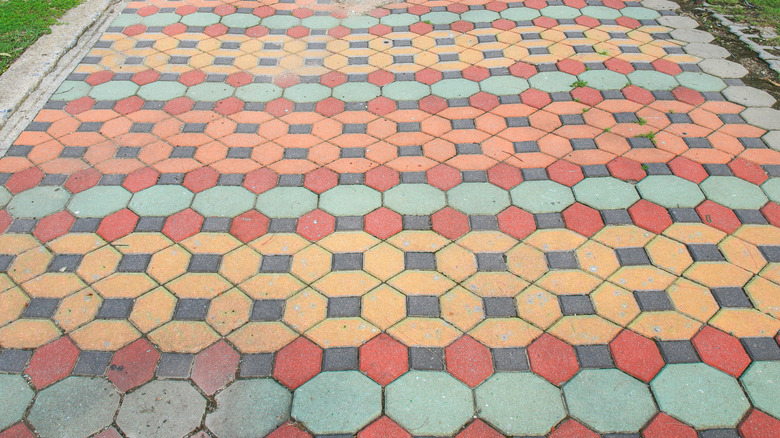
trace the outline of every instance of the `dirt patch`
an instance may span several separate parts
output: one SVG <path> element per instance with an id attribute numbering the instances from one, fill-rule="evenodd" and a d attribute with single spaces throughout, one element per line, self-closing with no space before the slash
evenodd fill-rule
<path id="1" fill-rule="evenodd" d="M 352 15 L 366 15 L 372 11 L 385 5 L 397 2 L 397 0 L 334 0 L 333 3 L 340 6 L 346 10 Z"/>
<path id="2" fill-rule="evenodd" d="M 713 15 L 711 10 L 694 1 L 688 0 L 676 0 L 681 7 L 677 14 L 692 18 L 701 24 L 700 28 L 709 32 L 715 37 L 714 43 L 727 49 L 732 55 L 732 60 L 741 64 L 750 72 L 742 79 L 747 85 L 767 91 L 780 101 L 780 83 L 777 72 L 771 69 L 765 61 L 758 57 L 758 54 L 736 36 Z"/>

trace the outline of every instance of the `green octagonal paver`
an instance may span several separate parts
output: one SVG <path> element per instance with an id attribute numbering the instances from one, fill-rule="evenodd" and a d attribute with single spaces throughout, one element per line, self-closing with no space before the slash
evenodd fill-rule
<path id="1" fill-rule="evenodd" d="M 708 199 L 730 208 L 735 209 L 758 209 L 764 206 L 768 200 L 762 189 L 751 183 L 739 178 L 731 176 L 711 176 L 701 183 L 701 189 Z"/>
<path id="2" fill-rule="evenodd" d="M 205 12 L 197 12 L 195 13 L 186 15 L 182 18 L 181 22 L 187 26 L 207 26 L 215 24 L 219 22 L 221 18 L 218 14 Z"/>
<path id="3" fill-rule="evenodd" d="M 218 101 L 230 97 L 234 92 L 234 87 L 225 83 L 210 82 L 206 82 L 190 87 L 187 91 L 185 95 L 195 101 L 210 101 L 208 102 Z"/>
<path id="4" fill-rule="evenodd" d="M 486 79 L 479 83 L 480 88 L 484 91 L 498 96 L 520 94 L 529 88 L 528 81 L 522 78 L 507 75 L 509 76 L 493 76 Z"/>
<path id="5" fill-rule="evenodd" d="M 348 28 L 353 29 L 367 29 L 379 24 L 379 19 L 368 15 L 353 15 L 348 17 L 341 20 L 341 25 Z"/>
<path id="6" fill-rule="evenodd" d="M 140 216 L 168 216 L 188 208 L 194 196 L 192 192 L 181 186 L 175 185 L 155 185 L 134 194 L 129 204 L 129 208 Z"/>
<path id="7" fill-rule="evenodd" d="M 556 5 L 554 6 L 548 6 L 541 9 L 540 11 L 543 16 L 552 18 L 557 19 L 573 19 L 581 15 L 579 9 L 567 6 Z"/>
<path id="8" fill-rule="evenodd" d="M 382 203 L 382 198 L 381 193 L 367 186 L 359 185 L 340 185 L 326 191 L 320 195 L 320 200 L 319 205 L 321 209 L 335 216 L 363 216 L 380 207 Z"/>
<path id="9" fill-rule="evenodd" d="M 32 400 L 34 393 L 25 380 L 19 375 L 12 375 L 0 374 L 0 430 L 3 430 L 15 423 L 21 420 L 28 405 Z"/>
<path id="10" fill-rule="evenodd" d="M 543 213 L 560 212 L 575 202 L 570 188 L 555 182 L 547 180 L 540 181 L 526 181 L 521 183 L 510 191 L 513 204 L 523 209 L 532 213 Z"/>
<path id="11" fill-rule="evenodd" d="M 306 425 L 306 427 L 316 434 L 354 434 L 382 413 L 382 387 L 361 373 L 356 371 L 322 372 L 295 391 L 292 407 L 292 416 Z"/>
<path id="12" fill-rule="evenodd" d="M 564 386 L 563 390 L 568 408 L 571 415 L 601 433 L 618 432 L 637 432 L 657 411 L 650 392 L 645 384 L 618 370 L 612 369 L 602 369 L 600 370 L 583 370 Z"/>
<path id="13" fill-rule="evenodd" d="M 705 73 L 691 72 L 683 72 L 675 77 L 679 82 L 682 85 L 691 89 L 702 92 L 710 92 L 719 91 L 727 87 L 726 86 L 725 82 L 721 79 Z"/>
<path id="14" fill-rule="evenodd" d="M 385 393 L 385 411 L 388 416 L 409 431 L 414 431 L 415 435 L 426 436 L 451 436 L 475 415 L 471 390 L 464 384 L 445 372 L 411 371 L 387 386 Z"/>
<path id="15" fill-rule="evenodd" d="M 51 99 L 55 101 L 72 101 L 87 96 L 91 90 L 91 86 L 87 83 L 82 81 L 64 81 L 52 96 Z"/>
<path id="16" fill-rule="evenodd" d="M 381 88 L 371 83 L 349 82 L 338 86 L 333 89 L 333 96 L 336 98 L 345 102 L 367 102 L 381 95 Z"/>
<path id="17" fill-rule="evenodd" d="M 626 7 L 621 9 L 620 8 L 620 13 L 624 16 L 636 19 L 637 20 L 649 20 L 657 18 L 660 16 L 659 12 L 655 10 L 647 8 L 641 7 Z"/>
<path id="18" fill-rule="evenodd" d="M 530 8 L 526 7 L 522 7 L 518 8 L 509 8 L 504 10 L 500 12 L 501 17 L 513 21 L 530 21 L 540 16 L 541 15 L 537 9 Z"/>
<path id="19" fill-rule="evenodd" d="M 29 414 L 28 419 L 42 438 L 69 437 L 84 437 L 93 435 L 111 424 L 120 401 L 120 396 L 116 391 L 113 385 L 103 378 L 69 377 L 39 392 Z"/>
<path id="20" fill-rule="evenodd" d="M 736 380 L 731 376 L 703 363 L 693 363 L 689 364 L 669 364 L 651 381 L 651 388 L 661 410 L 698 429 L 719 428 L 733 428 L 749 408 L 749 404 Z"/>
<path id="21" fill-rule="evenodd" d="M 150 27 L 162 27 L 170 25 L 176 23 L 180 21 L 182 17 L 178 14 L 174 13 L 156 13 L 143 18 L 142 22 L 145 26 Z"/>
<path id="22" fill-rule="evenodd" d="M 430 87 L 433 94 L 446 99 L 467 98 L 479 92 L 479 85 L 475 82 L 463 78 L 459 79 L 445 79 L 435 83 Z"/>
<path id="23" fill-rule="evenodd" d="M 627 208 L 639 200 L 639 196 L 632 185 L 612 177 L 599 177 L 597 178 L 587 178 L 577 184 L 573 187 L 574 195 L 578 201 L 596 209 L 612 209 Z"/>
<path id="24" fill-rule="evenodd" d="M 217 407 L 215 411 L 207 415 L 206 426 L 219 437 L 251 438 L 267 435 L 288 419 L 293 396 L 283 387 L 271 379 L 252 379 L 236 381 L 216 396 Z"/>
<path id="25" fill-rule="evenodd" d="M 269 217 L 278 218 L 297 218 L 317 208 L 317 195 L 305 188 L 301 187 L 277 187 L 258 195 L 255 207 L 259 211 Z"/>
<path id="26" fill-rule="evenodd" d="M 772 416 L 780 419 L 780 362 L 774 361 L 763 361 L 761 362 L 754 362 L 740 378 L 742 384 L 755 407 Z"/>
<path id="27" fill-rule="evenodd" d="M 671 90 L 677 87 L 679 84 L 673 76 L 656 71 L 639 70 L 628 74 L 627 77 L 632 84 L 648 90 Z"/>
<path id="28" fill-rule="evenodd" d="M 166 101 L 181 97 L 186 93 L 187 89 L 185 85 L 175 81 L 157 81 L 141 86 L 138 91 L 138 96 L 146 100 L 155 101 Z"/>
<path id="29" fill-rule="evenodd" d="M 498 428 L 503 434 L 519 436 L 538 435 L 545 435 L 566 415 L 559 389 L 542 378 L 530 373 L 497 373 L 486 381 L 476 389 L 476 403 L 479 416 Z"/>
<path id="30" fill-rule="evenodd" d="M 331 29 L 339 25 L 339 21 L 337 18 L 330 16 L 313 16 L 305 18 L 301 21 L 301 25 L 309 29 Z"/>
<path id="31" fill-rule="evenodd" d="M 0 208 L 1 208 L 8 204 L 8 202 L 12 199 L 12 195 L 11 194 L 5 187 L 0 187 Z"/>
<path id="32" fill-rule="evenodd" d="M 636 186 L 642 198 L 667 208 L 693 208 L 700 204 L 705 198 L 697 184 L 682 178 L 676 176 L 666 175 L 651 175 L 642 179 Z"/>
<path id="33" fill-rule="evenodd" d="M 246 102 L 269 102 L 277 98 L 281 97 L 284 90 L 280 87 L 273 84 L 255 83 L 242 86 L 236 89 L 235 96 L 239 99 Z M 324 98 L 329 96 L 330 92 L 327 89 Z M 303 102 L 306 100 L 294 100 L 294 102 Z M 302 90 L 304 96 L 307 95 L 306 90 Z M 305 85 L 312 85 L 310 84 L 302 84 Z M 289 88 L 297 87 L 298 85 Z"/>
<path id="34" fill-rule="evenodd" d="M 762 189 L 771 201 L 780 203 L 780 178 L 771 178 L 764 182 L 761 186 Z"/>
<path id="35" fill-rule="evenodd" d="M 445 206 L 445 194 L 440 190 L 427 184 L 399 184 L 384 193 L 384 203 L 386 207 L 400 214 L 419 215 L 423 215 L 432 214 Z"/>
<path id="36" fill-rule="evenodd" d="M 249 28 L 258 25 L 260 22 L 260 18 L 252 14 L 244 14 L 234 13 L 223 17 L 221 20 L 222 24 L 230 28 Z"/>
<path id="37" fill-rule="evenodd" d="M 628 81 L 627 77 L 625 75 L 609 70 L 590 70 L 582 73 L 577 77 L 581 80 L 586 81 L 589 87 L 599 90 L 611 90 L 624 88 Z"/>
<path id="38" fill-rule="evenodd" d="M 392 14 L 384 16 L 380 19 L 380 23 L 391 27 L 404 26 L 409 26 L 419 21 L 419 16 L 417 15 L 406 13 L 399 14 Z"/>
<path id="39" fill-rule="evenodd" d="M 135 95 L 139 88 L 138 85 L 131 81 L 110 81 L 94 86 L 88 95 L 98 101 L 111 101 L 120 100 Z"/>
<path id="40" fill-rule="evenodd" d="M 36 187 L 22 192 L 18 194 L 8 203 L 7 210 L 13 217 L 36 218 L 41 218 L 62 210 L 70 198 L 71 194 L 62 187 L 54 186 L 45 186 L 41 187 Z"/>
<path id="41" fill-rule="evenodd" d="M 112 22 L 112 26 L 119 27 L 126 27 L 137 24 L 141 23 L 144 17 L 136 14 L 122 14 L 118 17 Z"/>
<path id="42" fill-rule="evenodd" d="M 192 204 L 193 209 L 205 217 L 234 217 L 252 209 L 255 203 L 255 195 L 242 187 L 212 187 L 196 195 Z"/>
<path id="43" fill-rule="evenodd" d="M 460 16 L 461 20 L 474 23 L 488 23 L 492 22 L 501 18 L 499 14 L 495 12 L 487 10 L 472 10 L 461 14 Z"/>
<path id="44" fill-rule="evenodd" d="M 382 95 L 390 99 L 397 101 L 414 101 L 419 100 L 431 94 L 431 90 L 429 86 L 420 82 L 402 81 L 393 82 L 382 87 Z"/>
<path id="45" fill-rule="evenodd" d="M 289 29 L 296 26 L 300 23 L 299 19 L 291 15 L 272 15 L 271 17 L 265 18 L 261 20 L 261 24 L 266 27 L 270 29 Z"/>
<path id="46" fill-rule="evenodd" d="M 573 83 L 577 81 L 577 77 L 567 73 L 559 72 L 542 72 L 534 75 L 528 80 L 531 87 L 548 93 L 557 92 L 566 92 L 571 91 Z"/>
<path id="47" fill-rule="evenodd" d="M 583 15 L 601 20 L 606 19 L 616 19 L 621 16 L 620 12 L 616 9 L 603 6 L 586 6 L 580 10 Z"/>
<path id="48" fill-rule="evenodd" d="M 447 197 L 449 205 L 462 212 L 471 215 L 496 215 L 510 205 L 510 199 L 507 191 L 489 183 L 462 183 L 447 192 Z"/>
<path id="49" fill-rule="evenodd" d="M 330 88 L 320 84 L 308 83 L 304 84 L 298 84 L 284 90 L 284 97 L 296 103 L 313 102 L 318 102 L 330 96 L 332 92 Z"/>
<path id="50" fill-rule="evenodd" d="M 459 15 L 451 12 L 445 11 L 441 11 L 437 12 L 430 12 L 422 15 L 420 19 L 424 22 L 427 22 L 433 25 L 442 24 L 450 24 L 455 22 L 459 20 Z"/>
<path id="51" fill-rule="evenodd" d="M 132 193 L 120 186 L 97 186 L 78 193 L 73 196 L 68 205 L 68 209 L 77 217 L 102 218 L 125 208 L 132 197 Z"/>

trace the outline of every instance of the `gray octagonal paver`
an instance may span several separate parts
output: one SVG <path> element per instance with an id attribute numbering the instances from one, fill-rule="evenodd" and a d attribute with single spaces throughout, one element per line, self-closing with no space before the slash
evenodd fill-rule
<path id="1" fill-rule="evenodd" d="M 148 383 L 131 393 L 126 395 L 123 401 L 117 417 L 117 424 L 128 437 L 148 438 L 155 437 L 173 437 L 184 436 L 196 428 L 201 422 L 206 406 L 206 400 L 189 383 L 182 381 L 172 381 L 157 380 Z"/>
<path id="2" fill-rule="evenodd" d="M 637 432 L 657 411 L 650 392 L 645 384 L 619 370 L 611 369 L 600 370 L 583 370 L 564 386 L 563 390 L 570 414 L 601 433 L 618 432 Z"/>
<path id="3" fill-rule="evenodd" d="M 741 78 L 748 74 L 748 70 L 740 64 L 738 63 L 721 59 L 706 59 L 699 63 L 699 67 L 706 73 L 723 78 Z"/>
<path id="4" fill-rule="evenodd" d="M 292 396 L 289 391 L 271 379 L 253 379 L 236 381 L 216 396 L 217 409 L 206 417 L 206 426 L 217 436 L 221 438 L 229 437 L 244 438 L 249 438 L 267 435 L 288 419 L 292 400 Z"/>
<path id="5" fill-rule="evenodd" d="M 525 436 L 532 435 L 543 435 L 549 432 L 566 415 L 559 389 L 545 380 L 531 373 L 496 373 L 476 389 L 476 404 L 480 417 L 486 420 L 507 435 Z"/>
<path id="6" fill-rule="evenodd" d="M 731 376 L 702 363 L 693 363 L 689 364 L 669 364 L 651 381 L 651 388 L 662 411 L 679 419 L 699 429 L 718 428 L 733 428 L 749 408 L 749 404 L 736 380 Z"/>
<path id="7" fill-rule="evenodd" d="M 708 43 L 699 43 L 695 42 L 683 46 L 683 48 L 688 54 L 706 59 L 709 58 L 719 58 L 724 59 L 730 57 L 731 53 L 723 47 Z"/>
<path id="8" fill-rule="evenodd" d="M 772 95 L 763 90 L 747 86 L 731 86 L 724 89 L 721 93 L 730 101 L 745 106 L 771 107 L 775 104 L 776 100 Z"/>
<path id="9" fill-rule="evenodd" d="M 760 209 L 768 200 L 761 188 L 751 183 L 736 177 L 728 176 L 711 176 L 701 183 L 700 187 L 708 199 L 730 208 L 735 209 Z"/>
<path id="10" fill-rule="evenodd" d="M 381 386 L 358 371 L 337 371 L 320 373 L 295 391 L 292 407 L 292 416 L 306 425 L 306 427 L 316 434 L 353 434 L 380 415 L 382 410 L 382 395 Z"/>
<path id="11" fill-rule="evenodd" d="M 576 184 L 573 188 L 574 194 L 577 200 L 596 209 L 612 209 L 627 208 L 639 200 L 639 196 L 632 185 L 615 178 L 609 177 L 601 177 L 597 178 L 588 178 Z"/>
<path id="12" fill-rule="evenodd" d="M 101 378 L 69 377 L 40 392 L 27 418 L 40 436 L 44 438 L 75 437 L 84 437 L 93 435 L 111 424 L 120 401 L 120 396 L 111 383 Z"/>
<path id="13" fill-rule="evenodd" d="M 678 208 L 682 207 L 691 208 L 698 206 L 705 198 L 698 185 L 692 182 L 676 176 L 666 175 L 651 175 L 642 179 L 636 186 L 642 198 L 667 208 Z"/>
<path id="14" fill-rule="evenodd" d="M 770 108 L 747 108 L 740 114 L 746 122 L 767 130 L 780 130 L 780 111 Z"/>
<path id="15" fill-rule="evenodd" d="M 451 436 L 473 417 L 474 409 L 471 390 L 464 384 L 445 372 L 411 371 L 387 386 L 385 394 L 385 410 L 388 416 L 406 429 L 415 431 L 415 435 L 442 436 Z"/>
<path id="16" fill-rule="evenodd" d="M 14 375 L 0 374 L 0 431 L 21 420 L 28 406 L 34 395 L 34 393 L 25 380 L 19 375 Z"/>
<path id="17" fill-rule="evenodd" d="M 708 32 L 703 31 L 695 29 L 676 29 L 670 32 L 670 34 L 674 39 L 681 41 L 695 43 L 709 43 L 714 40 L 714 36 Z"/>

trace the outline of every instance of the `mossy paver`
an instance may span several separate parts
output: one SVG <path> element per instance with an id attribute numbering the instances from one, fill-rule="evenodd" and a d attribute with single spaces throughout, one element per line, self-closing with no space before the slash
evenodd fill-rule
<path id="1" fill-rule="evenodd" d="M 599 177 L 597 178 L 588 178 L 576 184 L 573 188 L 574 194 L 577 200 L 591 207 L 598 209 L 611 209 L 628 208 L 640 199 L 634 187 L 630 184 L 615 178 L 609 177 Z"/>
<path id="2" fill-rule="evenodd" d="M 189 207 L 194 197 L 193 193 L 182 186 L 172 185 L 158 185 L 143 190 L 134 194 L 129 204 L 129 208 L 140 216 L 168 216 L 185 209 Z"/>
<path id="3" fill-rule="evenodd" d="M 737 209 L 759 209 L 769 200 L 761 189 L 756 185 L 736 177 L 726 176 L 711 176 L 701 183 L 700 187 L 708 199 L 730 208 Z"/>
<path id="4" fill-rule="evenodd" d="M 10 375 L 0 374 L 0 431 L 21 420 L 29 404 L 33 400 L 34 393 L 24 378 L 19 375 Z"/>
<path id="5" fill-rule="evenodd" d="M 601 433 L 619 433 L 638 432 L 657 411 L 648 387 L 638 380 L 618 370 L 612 369 L 583 370 L 564 386 L 563 390 L 568 408 L 571 415 Z"/>
<path id="6" fill-rule="evenodd" d="M 234 217 L 253 208 L 256 201 L 255 195 L 251 192 L 241 187 L 213 187 L 197 194 L 192 204 L 193 209 L 206 217 L 212 216 L 217 217 Z"/>
<path id="7" fill-rule="evenodd" d="M 651 175 L 642 179 L 636 186 L 642 198 L 667 208 L 693 208 L 700 204 L 705 198 L 698 185 L 692 182 L 676 176 L 662 175 Z"/>
<path id="8" fill-rule="evenodd" d="M 255 208 L 264 214 L 270 217 L 283 218 L 297 218 L 317 208 L 317 195 L 307 189 L 300 187 L 277 187 L 259 195 L 256 202 Z"/>
<path id="9" fill-rule="evenodd" d="M 381 386 L 361 373 L 356 371 L 322 372 L 296 390 L 292 407 L 292 416 L 316 434 L 353 434 L 382 414 L 382 393 Z"/>
<path id="10" fill-rule="evenodd" d="M 71 196 L 69 192 L 62 187 L 52 186 L 40 186 L 25 191 L 18 194 L 8 203 L 7 210 L 13 217 L 34 218 L 41 218 L 50 215 L 63 209 Z"/>
<path id="11" fill-rule="evenodd" d="M 434 187 L 423 184 L 399 184 L 384 193 L 384 202 L 385 206 L 400 214 L 420 215 L 425 214 L 431 214 L 443 208 L 446 204 L 444 192 Z"/>
<path id="12" fill-rule="evenodd" d="M 473 417 L 474 411 L 472 392 L 467 386 L 447 373 L 427 371 L 411 371 L 388 385 L 385 391 L 385 410 L 387 415 L 406 429 L 415 431 L 415 434 L 422 436 L 451 436 Z"/>
<path id="13" fill-rule="evenodd" d="M 511 190 L 512 203 L 532 213 L 543 213 L 560 212 L 570 205 L 574 203 L 575 199 L 570 188 L 558 183 L 544 180 L 546 181 L 529 181 L 523 182 Z"/>
<path id="14" fill-rule="evenodd" d="M 216 396 L 216 409 L 206 417 L 206 426 L 219 437 L 249 438 L 266 435 L 289 419 L 289 414 L 292 402 L 292 396 L 289 391 L 271 379 L 253 379 L 236 381 Z"/>
<path id="15" fill-rule="evenodd" d="M 651 382 L 651 388 L 661 410 L 699 429 L 731 428 L 735 427 L 749 407 L 749 403 L 736 380 L 730 375 L 702 363 L 693 363 L 689 364 L 668 364 Z"/>
<path id="16" fill-rule="evenodd" d="M 754 406 L 773 417 L 780 418 L 780 389 L 780 362 L 774 361 L 762 361 L 753 363 L 740 378 L 740 380 Z"/>
<path id="17" fill-rule="evenodd" d="M 111 383 L 101 378 L 69 377 L 45 389 L 38 394 L 29 414 L 28 419 L 40 436 L 44 438 L 67 437 L 85 437 L 95 434 L 111 424 L 120 402 L 120 395 Z"/>
<path id="18" fill-rule="evenodd" d="M 381 206 L 382 202 L 382 197 L 381 193 L 367 186 L 355 185 L 346 185 L 344 186 L 337 186 L 322 193 L 319 199 L 319 205 L 321 209 L 335 216 L 360 216 L 365 215 Z"/>
<path id="19" fill-rule="evenodd" d="M 120 210 L 126 207 L 132 196 L 131 192 L 120 186 L 97 186 L 78 193 L 73 196 L 68 204 L 68 210 L 72 212 L 76 217 L 104 217 Z"/>
<path id="20" fill-rule="evenodd" d="M 507 191 L 488 183 L 463 183 L 447 192 L 447 197 L 449 205 L 467 214 L 474 215 L 496 215 L 510 205 L 510 198 Z"/>
<path id="21" fill-rule="evenodd" d="M 146 384 L 131 393 L 126 395 L 121 405 L 117 419 L 117 424 L 128 437 L 137 438 L 152 437 L 157 438 L 183 436 L 194 430 L 201 423 L 206 407 L 206 401 L 200 393 L 186 381 L 158 380 Z"/>
<path id="22" fill-rule="evenodd" d="M 498 428 L 502 432 L 507 435 L 518 436 L 527 436 L 544 435 L 566 416 L 560 390 L 542 378 L 534 374 L 524 372 L 522 373 L 497 373 L 482 384 L 476 390 L 476 404 L 479 416 Z"/>

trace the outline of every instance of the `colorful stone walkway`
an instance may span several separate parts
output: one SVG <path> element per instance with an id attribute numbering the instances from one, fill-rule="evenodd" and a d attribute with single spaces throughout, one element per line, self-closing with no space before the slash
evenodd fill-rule
<path id="1" fill-rule="evenodd" d="M 665 0 L 431 1 L 390 4 L 360 12 L 329 1 L 146 1 L 130 2 L 0 161 L 0 437 L 261 437 L 356 436 L 361 437 L 459 436 L 644 437 L 778 437 L 780 425 L 780 116 L 772 97 L 741 82 L 747 71 Z"/>

